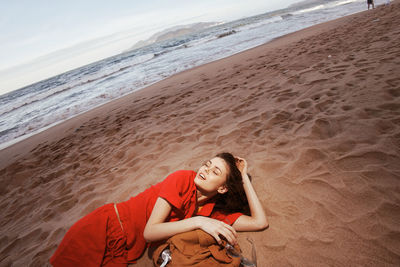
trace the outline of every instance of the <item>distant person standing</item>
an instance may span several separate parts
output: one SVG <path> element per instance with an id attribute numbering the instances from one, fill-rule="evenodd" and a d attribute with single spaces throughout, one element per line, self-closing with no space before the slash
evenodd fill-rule
<path id="1" fill-rule="evenodd" d="M 374 8 L 374 4 L 373 0 L 367 0 L 368 10 L 370 9 L 370 5 L 372 5 L 373 10 Z"/>

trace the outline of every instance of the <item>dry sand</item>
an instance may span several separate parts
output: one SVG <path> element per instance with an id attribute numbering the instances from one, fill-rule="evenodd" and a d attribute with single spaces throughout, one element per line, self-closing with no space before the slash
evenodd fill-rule
<path id="1" fill-rule="evenodd" d="M 110 103 L 28 139 L 0 152 L 1 209 L 0 266 L 45 266 L 66 231 L 77 219 L 105 203 L 124 201 L 178 169 L 197 169 L 202 161 L 221 151 L 230 151 L 248 160 L 255 188 L 268 214 L 271 228 L 261 232 L 241 233 L 239 239 L 245 253 L 250 253 L 246 237 L 250 237 L 256 242 L 259 266 L 400 266 L 400 4 L 398 0 L 387 7 L 381 6 L 375 9 L 319 25 L 285 36 L 267 44 L 231 57 L 181 73 L 141 91 Z M 146 254 L 139 261 L 139 266 L 152 266 Z"/>

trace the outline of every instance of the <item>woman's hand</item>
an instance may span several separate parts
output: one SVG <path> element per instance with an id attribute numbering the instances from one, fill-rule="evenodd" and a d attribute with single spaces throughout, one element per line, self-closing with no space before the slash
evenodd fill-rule
<path id="1" fill-rule="evenodd" d="M 208 233 L 214 237 L 218 243 L 220 245 L 222 241 L 220 235 L 222 235 L 230 244 L 235 245 L 237 242 L 237 234 L 233 227 L 221 221 L 207 217 L 199 216 L 197 216 L 196 219 L 198 224 L 198 228 Z"/>
<path id="2" fill-rule="evenodd" d="M 247 162 L 244 158 L 236 157 L 236 164 L 242 175 L 243 176 L 247 175 L 247 170 L 248 166 Z"/>

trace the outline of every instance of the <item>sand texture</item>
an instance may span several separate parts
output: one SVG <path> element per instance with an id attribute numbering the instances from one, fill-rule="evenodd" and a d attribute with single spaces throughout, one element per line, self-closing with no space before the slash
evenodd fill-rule
<path id="1" fill-rule="evenodd" d="M 78 219 L 103 204 L 124 201 L 178 169 L 198 169 L 202 161 L 222 151 L 229 151 L 247 159 L 255 188 L 266 210 L 270 224 L 269 229 L 259 232 L 241 233 L 239 240 L 245 254 L 249 252 L 248 236 L 256 242 L 259 266 L 400 266 L 400 1 L 388 5 L 319 25 L 285 36 L 267 44 L 231 57 L 181 73 L 140 91 L 103 106 L 32 137 L 0 152 L 1 209 L 0 232 L 0 266 L 45 266 L 68 228 Z M 138 266 L 152 266 L 146 253 L 139 261 Z"/>

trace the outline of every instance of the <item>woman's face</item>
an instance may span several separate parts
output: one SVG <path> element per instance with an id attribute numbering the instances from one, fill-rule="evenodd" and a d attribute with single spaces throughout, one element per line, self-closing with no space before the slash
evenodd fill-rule
<path id="1" fill-rule="evenodd" d="M 197 187 L 203 194 L 208 195 L 213 195 L 216 193 L 225 193 L 227 190 L 226 186 L 226 182 L 228 171 L 227 165 L 223 159 L 215 157 L 203 163 L 196 175 L 194 181 Z"/>

